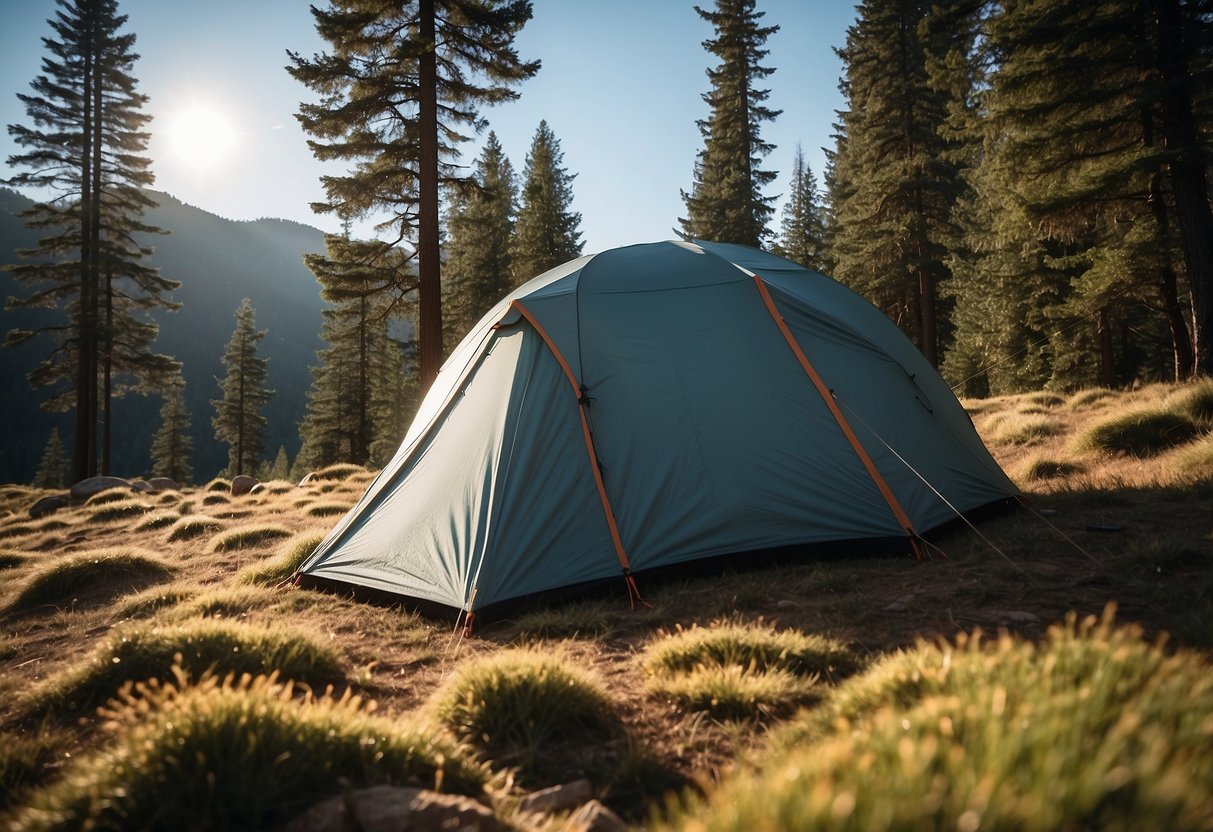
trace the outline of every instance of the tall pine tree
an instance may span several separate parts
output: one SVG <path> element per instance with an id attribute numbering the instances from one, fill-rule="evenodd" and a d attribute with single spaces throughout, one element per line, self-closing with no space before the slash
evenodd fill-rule
<path id="1" fill-rule="evenodd" d="M 160 232 L 142 221 L 142 213 L 154 204 L 142 190 L 154 182 L 149 159 L 145 156 L 148 116 L 140 111 L 148 99 L 137 92 L 133 71 L 135 35 L 119 31 L 128 19 L 118 13 L 116 0 L 59 0 L 60 9 L 50 23 L 55 37 L 43 39 L 50 54 L 43 62 L 43 72 L 31 84 L 32 94 L 19 95 L 34 126 L 9 125 L 9 131 L 23 151 L 8 158 L 10 166 L 30 169 L 7 182 L 52 191 L 56 196 L 25 213 L 27 226 L 50 232 L 31 250 L 20 252 L 32 261 L 11 268 L 20 282 L 37 288 L 33 294 L 14 303 L 19 306 L 56 306 L 67 310 L 67 321 L 38 331 L 10 331 L 7 343 L 13 346 L 45 333 L 55 341 L 55 347 L 30 374 L 31 384 L 53 388 L 45 406 L 53 410 L 75 409 L 72 478 L 78 479 L 97 473 L 100 429 L 101 470 L 109 470 L 110 400 L 128 389 L 159 388 L 176 369 L 176 361 L 149 351 L 157 327 L 142 313 L 158 307 L 174 307 L 163 295 L 178 285 L 138 262 L 151 251 L 132 235 Z"/>
<path id="2" fill-rule="evenodd" d="M 947 261 L 953 205 L 966 188 L 943 132 L 951 111 L 948 92 L 932 84 L 928 72 L 929 56 L 943 54 L 954 46 L 949 38 L 927 38 L 924 24 L 933 5 L 925 0 L 866 0 L 858 5 L 858 21 L 848 29 L 846 45 L 837 51 L 845 65 L 841 87 L 847 102 L 839 125 L 843 138 L 836 147 L 832 180 L 846 188 L 830 195 L 833 205 L 831 243 L 834 276 L 870 299 L 910 335 L 930 362 L 939 363 L 943 335 L 938 287 L 950 276 Z"/>
<path id="3" fill-rule="evenodd" d="M 189 484 L 193 478 L 193 471 L 190 459 L 193 444 L 190 432 L 191 418 L 184 396 L 185 380 L 179 377 L 166 393 L 160 413 L 161 425 L 154 437 L 151 448 L 152 472 L 154 476 L 170 478 L 179 484 Z"/>
<path id="4" fill-rule="evenodd" d="M 216 411 L 212 423 L 217 440 L 229 446 L 228 475 L 253 474 L 264 449 L 264 431 L 267 421 L 262 410 L 275 391 L 265 388 L 268 360 L 257 355 L 257 346 L 267 331 L 256 331 L 255 312 L 250 299 L 245 298 L 235 313 L 236 325 L 222 359 L 228 374 L 218 382 L 223 397 L 211 402 Z"/>
<path id="5" fill-rule="evenodd" d="M 31 485 L 38 488 L 61 488 L 65 485 L 68 471 L 68 458 L 57 427 L 53 428 Z"/>
<path id="6" fill-rule="evenodd" d="M 825 217 L 815 176 L 805 160 L 801 147 L 797 145 L 793 166 L 790 194 L 783 211 L 779 237 L 771 249 L 776 253 L 804 266 L 820 271 L 826 271 L 825 252 Z"/>
<path id="7" fill-rule="evenodd" d="M 511 268 L 511 244 L 517 207 L 517 187 L 511 162 L 505 156 L 495 133 L 490 132 L 472 178 L 475 187 L 454 195 L 448 216 L 445 273 L 446 319 L 450 335 L 448 345 L 452 346 L 499 300 L 517 283 Z"/>
<path id="8" fill-rule="evenodd" d="M 512 252 L 512 268 L 516 285 L 580 255 L 584 244 L 580 239 L 581 214 L 572 211 L 572 182 L 576 175 L 568 173 L 563 166 L 563 156 L 558 139 L 545 120 L 540 122 L 526 158 L 520 207 L 516 224 Z"/>
<path id="9" fill-rule="evenodd" d="M 757 11 L 755 0 L 717 0 L 713 11 L 694 6 L 696 13 L 714 27 L 716 37 L 703 41 L 704 48 L 721 62 L 706 71 L 712 88 L 701 97 L 710 107 L 709 118 L 697 121 L 705 145 L 697 156 L 691 193 L 682 192 L 688 215 L 679 221 L 687 237 L 760 247 L 768 237 L 767 223 L 772 213 L 774 197 L 763 196 L 763 188 L 777 177 L 777 172 L 762 170 L 761 161 L 775 147 L 760 138 L 761 123 L 773 120 L 781 113 L 764 105 L 770 90 L 757 88 L 759 83 L 775 71 L 760 64 L 769 51 L 762 46 L 779 27 L 758 25 L 765 13 Z"/>
<path id="10" fill-rule="evenodd" d="M 539 63 L 521 61 L 513 46 L 514 38 L 531 16 L 531 0 L 332 0 L 327 8 L 312 7 L 317 30 L 332 50 L 308 59 L 290 51 L 288 71 L 320 96 L 318 103 L 302 103 L 298 117 L 304 129 L 315 138 L 308 143 L 318 160 L 351 162 L 353 169 L 345 175 L 322 177 L 328 200 L 312 205 L 315 211 L 346 217 L 387 214 L 379 228 L 387 237 L 364 251 L 363 265 L 374 265 L 400 243 L 415 244 L 417 257 L 421 383 L 427 389 L 443 361 L 439 243 L 439 192 L 444 187 L 460 187 L 460 169 L 454 165 L 458 145 L 469 137 L 462 132 L 483 127 L 476 108 L 516 98 L 512 86 L 538 72 Z"/>

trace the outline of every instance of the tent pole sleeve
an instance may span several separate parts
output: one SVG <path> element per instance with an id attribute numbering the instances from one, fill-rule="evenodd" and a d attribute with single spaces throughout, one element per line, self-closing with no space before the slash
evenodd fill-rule
<path id="1" fill-rule="evenodd" d="M 574 398 L 578 403 L 578 410 L 584 439 L 596 487 L 598 492 L 613 545 L 620 564 L 626 573 L 630 573 L 630 564 L 618 528 L 601 473 L 601 469 L 586 415 L 586 405 L 581 403 L 583 396 L 579 382 L 568 363 L 550 336 L 526 307 L 520 302 L 516 300 L 511 304 L 534 329 L 545 343 L 558 363 L 571 385 Z"/>
<path id="2" fill-rule="evenodd" d="M 849 443 L 859 458 L 898 522 L 908 534 L 915 556 L 921 559 L 922 555 L 918 545 L 918 535 L 910 519 L 837 405 L 832 394 L 800 346 L 774 302 L 763 280 L 756 273 L 753 278 L 766 308 L 798 361 L 818 392 Z"/>

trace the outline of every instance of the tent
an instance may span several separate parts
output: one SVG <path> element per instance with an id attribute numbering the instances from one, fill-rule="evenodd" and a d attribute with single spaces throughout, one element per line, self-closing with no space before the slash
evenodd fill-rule
<path id="1" fill-rule="evenodd" d="M 695 241 L 633 245 L 578 258 L 533 279 L 499 302 L 462 341 L 442 368 L 398 451 L 361 498 L 300 568 L 299 583 L 363 588 L 402 597 L 417 607 L 476 613 L 557 590 L 621 580 L 636 590 L 635 574 L 721 557 L 755 558 L 771 552 L 910 550 L 922 535 L 979 508 L 1006 501 L 1018 491 L 994 461 L 948 386 L 896 326 L 866 300 L 826 276 L 755 248 Z"/>

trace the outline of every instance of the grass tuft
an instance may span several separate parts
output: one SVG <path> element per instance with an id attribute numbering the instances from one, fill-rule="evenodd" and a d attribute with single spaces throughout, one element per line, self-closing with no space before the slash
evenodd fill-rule
<path id="1" fill-rule="evenodd" d="M 1041 646 L 1004 636 L 990 643 L 976 637 L 899 654 L 838 688 L 828 702 L 790 729 L 779 732 L 762 767 L 745 769 L 703 798 L 687 798 L 658 829 L 737 830 L 788 828 L 1037 828 L 1206 829 L 1212 809 L 1207 785 L 1213 775 L 1213 672 L 1198 655 L 1173 655 L 1142 640 L 1140 631 L 1072 617 L 1067 625 L 1053 628 Z"/>
<path id="2" fill-rule="evenodd" d="M 201 490 L 207 492 L 230 492 L 231 486 L 231 481 L 222 477 L 218 477 L 213 479 L 203 486 Z"/>
<path id="3" fill-rule="evenodd" d="M 1042 456 L 1038 456 L 1029 460 L 1024 466 L 1021 474 L 1022 478 L 1030 482 L 1071 477 L 1080 474 L 1084 471 L 1083 466 L 1077 463 Z"/>
<path id="4" fill-rule="evenodd" d="M 357 475 L 364 475 L 369 473 L 365 467 L 350 463 L 335 463 L 312 473 L 312 480 L 325 481 L 337 481 L 349 479 Z"/>
<path id="5" fill-rule="evenodd" d="M 1077 437 L 1073 448 L 1080 452 L 1094 452 L 1107 454 L 1146 457 L 1155 455 L 1172 447 L 1188 442 L 1197 436 L 1198 428 L 1190 417 L 1166 410 L 1154 409 L 1143 409 L 1129 412 L 1096 424 Z"/>
<path id="6" fill-rule="evenodd" d="M 183 679 L 127 693 L 109 712 L 111 741 L 67 769 L 60 781 L 35 794 L 14 825 L 20 830 L 81 829 L 261 829 L 278 828 L 314 803 L 347 790 L 385 783 L 410 784 L 441 791 L 476 795 L 483 791 L 488 774 L 446 742 L 399 721 L 377 718 L 355 697 L 302 696 L 290 686 L 260 677 L 220 683 L 212 677 L 192 686 Z"/>
<path id="7" fill-rule="evenodd" d="M 1181 387 L 1166 397 L 1163 404 L 1169 409 L 1187 416 L 1196 424 L 1203 429 L 1213 428 L 1213 379 L 1206 378 Z"/>
<path id="8" fill-rule="evenodd" d="M 44 724 L 37 729 L 20 733 L 0 732 L 0 812 L 18 804 L 27 791 L 47 781 L 55 770 L 55 764 L 62 755 L 67 738 Z"/>
<path id="9" fill-rule="evenodd" d="M 86 499 L 84 505 L 87 507 L 95 507 L 103 505 L 127 500 L 132 497 L 132 492 L 126 488 L 110 488 L 95 494 Z"/>
<path id="10" fill-rule="evenodd" d="M 562 758 L 560 746 L 580 749 L 617 738 L 622 730 L 609 700 L 596 681 L 574 668 L 564 657 L 533 649 L 515 648 L 466 664 L 431 698 L 430 709 L 438 721 L 458 739 L 480 750 L 496 762 L 517 766 L 525 782 L 560 777 L 560 765 L 551 766 Z"/>
<path id="11" fill-rule="evenodd" d="M 1177 451 L 1173 459 L 1176 469 L 1187 474 L 1196 474 L 1213 480 L 1213 436 L 1208 436 Z"/>
<path id="12" fill-rule="evenodd" d="M 1115 398 L 1118 394 L 1108 388 L 1087 388 L 1076 392 L 1068 399 L 1067 406 L 1072 410 L 1082 410 L 1098 403 L 1105 402 L 1111 398 Z"/>
<path id="13" fill-rule="evenodd" d="M 861 664 L 842 642 L 790 630 L 777 631 L 759 622 L 747 623 L 722 621 L 705 628 L 697 627 L 662 635 L 647 648 L 643 664 L 650 678 L 647 687 L 652 694 L 671 699 L 690 710 L 705 711 L 720 719 L 753 718 L 785 714 L 794 707 L 820 699 L 819 680 L 836 681 L 855 672 Z"/>
<path id="14" fill-rule="evenodd" d="M 226 552 L 259 547 L 291 536 L 290 530 L 282 526 L 269 524 L 258 524 L 239 527 L 215 536 L 212 540 L 210 546 L 210 551 L 214 553 Z"/>
<path id="15" fill-rule="evenodd" d="M 85 551 L 54 562 L 35 573 L 20 591 L 10 606 L 10 610 L 19 611 L 70 600 L 74 595 L 109 589 L 109 594 L 118 595 L 136 585 L 162 581 L 172 576 L 174 570 L 151 553 L 135 547 L 114 548 Z"/>
<path id="16" fill-rule="evenodd" d="M 103 505 L 90 515 L 90 519 L 96 522 L 111 522 L 145 514 L 153 509 L 152 505 L 137 499 L 127 499 L 122 501 L 115 501 Z"/>
<path id="17" fill-rule="evenodd" d="M 245 584 L 276 585 L 290 578 L 319 545 L 324 538 L 324 533 L 305 533 L 295 536 L 281 545 L 276 556 L 266 561 L 249 565 L 237 573 L 237 581 Z"/>
<path id="18" fill-rule="evenodd" d="M 351 507 L 349 504 L 335 503 L 321 503 L 312 506 L 306 510 L 307 515 L 313 517 L 330 517 L 342 515 L 348 512 Z"/>
<path id="19" fill-rule="evenodd" d="M 0 570 L 8 569 L 18 567 L 26 562 L 26 555 L 19 551 L 9 549 L 0 551 Z"/>
<path id="20" fill-rule="evenodd" d="M 996 426 L 990 438 L 996 444 L 1007 444 L 1022 445 L 1037 444 L 1052 436 L 1058 435 L 1064 431 L 1064 425 L 1056 418 L 1044 415 L 1025 413 L 1012 413 L 998 418 Z"/>
<path id="21" fill-rule="evenodd" d="M 168 536 L 169 543 L 190 540 L 205 535 L 213 533 L 223 528 L 223 523 L 207 515 L 195 514 L 189 514 L 178 519 L 173 526 Z"/>
<path id="22" fill-rule="evenodd" d="M 178 514 L 173 513 L 159 513 L 151 516 L 141 522 L 135 527 L 134 531 L 139 532 L 158 530 L 174 524 L 180 519 Z"/>
<path id="23" fill-rule="evenodd" d="M 207 674 L 260 674 L 279 673 L 279 677 L 315 686 L 338 682 L 345 677 L 344 661 L 332 648 L 286 627 L 261 627 L 220 620 L 196 620 L 178 626 L 162 627 L 143 622 L 120 628 L 85 661 L 53 678 L 30 699 L 30 708 L 59 713 L 82 713 L 116 695 L 125 683 L 154 679 L 171 680 L 174 666 L 184 678 L 198 679 Z"/>

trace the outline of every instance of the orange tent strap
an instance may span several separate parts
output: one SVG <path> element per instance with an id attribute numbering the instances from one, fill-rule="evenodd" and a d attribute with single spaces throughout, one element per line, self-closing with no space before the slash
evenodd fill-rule
<path id="1" fill-rule="evenodd" d="M 618 560 L 625 571 L 631 568 L 622 542 L 613 511 L 605 487 L 584 406 L 579 406 L 578 410 L 584 439 L 595 483 Z M 571 385 L 575 399 L 580 403 L 582 396 L 580 384 L 568 363 L 550 336 L 523 304 L 516 300 L 511 304 L 531 325 L 549 348 Z"/>
<path id="2" fill-rule="evenodd" d="M 756 273 L 753 278 L 766 308 L 803 369 L 812 382 L 851 446 L 856 453 L 897 520 L 909 536 L 911 547 L 916 559 L 922 560 L 923 554 L 918 544 L 918 535 L 911 521 L 887 483 L 837 405 L 830 391 L 805 354 L 775 304 L 763 280 Z"/>

